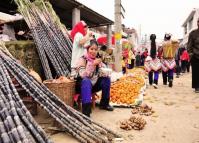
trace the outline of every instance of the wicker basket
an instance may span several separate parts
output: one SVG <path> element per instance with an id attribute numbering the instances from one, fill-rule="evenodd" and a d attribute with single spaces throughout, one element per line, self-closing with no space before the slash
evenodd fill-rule
<path id="1" fill-rule="evenodd" d="M 63 102 L 72 107 L 73 105 L 74 99 L 73 101 L 73 96 L 75 93 L 75 82 L 73 81 L 65 83 L 55 83 L 51 81 L 53 80 L 46 80 L 42 83 L 47 86 L 48 89 L 49 87 L 49 91 L 50 90 L 62 100 Z"/>

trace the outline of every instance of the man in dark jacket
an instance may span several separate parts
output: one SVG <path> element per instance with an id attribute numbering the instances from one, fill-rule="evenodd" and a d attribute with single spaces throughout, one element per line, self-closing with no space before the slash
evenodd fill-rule
<path id="1" fill-rule="evenodd" d="M 199 73 L 198 75 L 199 71 L 199 19 L 198 17 L 197 23 L 198 29 L 192 31 L 189 35 L 188 44 L 187 46 L 188 52 L 190 56 L 192 68 L 192 88 L 195 88 L 195 92 L 198 93 L 199 93 Z"/>

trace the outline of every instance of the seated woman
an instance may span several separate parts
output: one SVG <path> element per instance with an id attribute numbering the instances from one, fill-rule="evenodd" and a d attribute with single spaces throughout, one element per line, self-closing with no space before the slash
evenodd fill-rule
<path id="1" fill-rule="evenodd" d="M 104 65 L 99 58 L 96 58 L 98 50 L 98 45 L 97 41 L 91 39 L 90 44 L 87 48 L 87 53 L 79 59 L 78 63 L 77 64 L 76 69 L 78 69 L 79 76 L 81 77 L 80 92 L 82 100 L 82 113 L 90 117 L 91 109 L 91 102 L 92 93 L 95 92 L 102 90 L 102 97 L 100 103 L 100 108 L 103 109 L 110 111 L 113 111 L 113 106 L 112 108 L 109 104 L 110 96 L 110 79 L 109 77 L 104 75 L 102 76 L 100 76 L 100 68 Z"/>

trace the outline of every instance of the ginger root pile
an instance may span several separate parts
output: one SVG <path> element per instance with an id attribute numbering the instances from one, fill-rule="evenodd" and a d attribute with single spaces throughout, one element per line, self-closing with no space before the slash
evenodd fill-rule
<path id="1" fill-rule="evenodd" d="M 145 127 L 146 123 L 145 119 L 141 118 L 143 117 L 137 117 L 133 116 L 131 117 L 127 120 L 122 121 L 120 124 L 120 128 L 126 130 L 133 130 L 131 129 L 137 130 L 141 130 Z"/>

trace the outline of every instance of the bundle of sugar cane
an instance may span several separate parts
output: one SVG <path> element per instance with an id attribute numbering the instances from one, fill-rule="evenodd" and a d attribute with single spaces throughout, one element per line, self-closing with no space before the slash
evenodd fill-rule
<path id="1" fill-rule="evenodd" d="M 34 120 L 30 113 L 25 106 L 20 98 L 13 84 L 8 72 L 5 67 L 1 60 L 0 63 L 1 66 L 0 71 L 0 77 L 1 75 L 0 82 L 0 126 L 1 142 L 4 143 L 17 143 L 19 142 L 24 143 L 37 142 L 44 143 L 48 143 L 52 142 L 47 138 L 47 136 L 45 133 L 41 128 Z"/>
<path id="2" fill-rule="evenodd" d="M 102 142 L 106 143 L 110 142 L 107 137 L 110 135 L 115 138 L 121 137 L 118 134 L 112 131 L 100 124 L 95 122 L 81 113 L 72 108 L 73 107 L 68 106 L 55 95 L 44 85 L 32 77 L 24 67 L 18 63 L 16 61 L 14 58 L 7 55 L 2 51 L 0 51 L 0 75 L 5 81 L 0 82 L 0 86 L 4 87 L 6 86 L 5 92 L 12 93 L 14 97 L 14 101 L 13 102 L 23 108 L 19 110 L 20 116 L 24 121 L 22 122 L 27 123 L 23 126 L 27 126 L 27 129 L 32 129 L 31 134 L 35 133 L 36 136 L 38 132 L 42 135 L 39 142 L 42 142 L 43 137 L 46 141 L 45 135 L 40 128 L 37 127 L 37 125 L 32 118 L 29 112 L 25 111 L 28 109 L 26 109 L 16 91 L 9 75 L 9 72 L 26 91 L 29 95 L 33 97 L 36 102 L 42 107 L 55 119 L 65 128 L 65 130 L 81 142 L 85 143 L 90 142 Z M 31 121 L 32 124 L 28 124 L 28 121 Z M 37 129 L 39 131 L 34 131 L 33 129 Z M 5 86 L 1 84 L 3 82 Z M 28 118 L 24 118 L 24 116 L 27 117 Z"/>
<path id="3" fill-rule="evenodd" d="M 41 0 L 36 0 L 33 2 L 28 1 L 30 0 L 15 0 L 16 3 L 20 12 L 23 16 L 32 33 L 38 52 L 44 71 L 47 80 L 48 79 L 52 79 L 52 71 L 49 66 L 49 63 L 51 63 L 56 72 L 56 76 L 67 75 L 70 73 L 71 52 L 72 52 L 72 44 L 69 38 L 65 36 L 64 35 L 61 29 L 60 23 L 58 19 L 49 2 L 44 2 Z"/>

